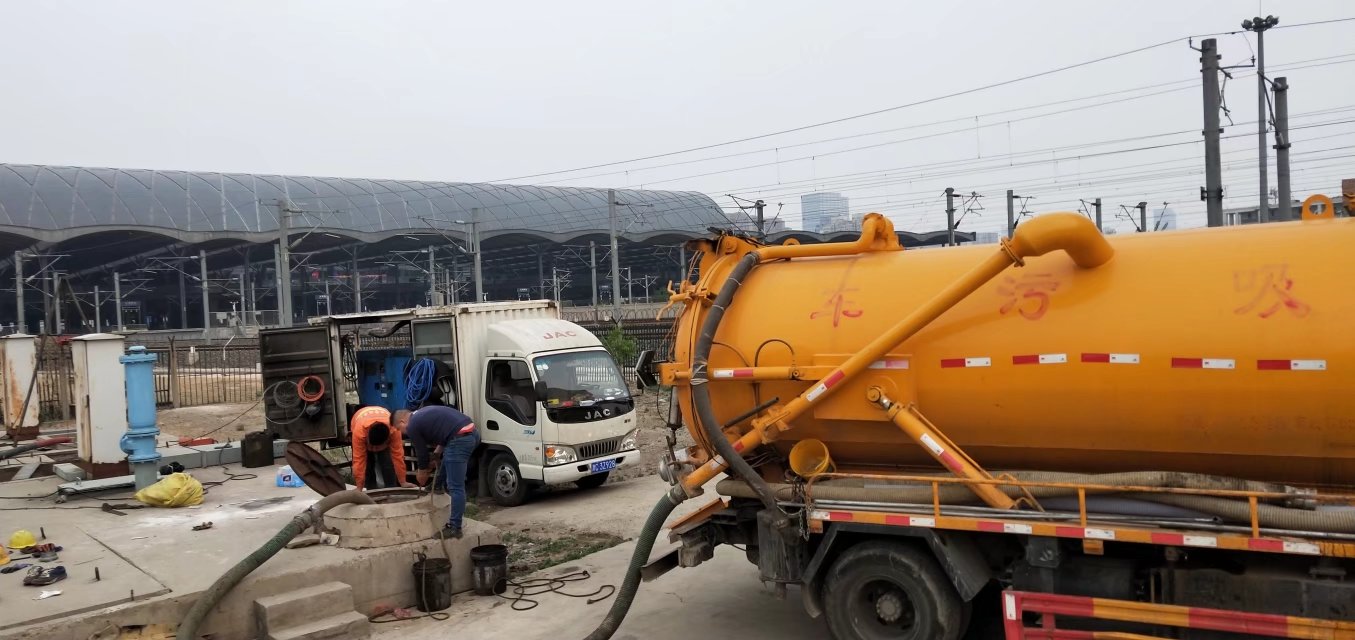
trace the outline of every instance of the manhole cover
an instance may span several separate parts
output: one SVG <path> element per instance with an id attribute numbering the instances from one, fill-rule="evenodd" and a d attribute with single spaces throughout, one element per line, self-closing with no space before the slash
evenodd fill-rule
<path id="1" fill-rule="evenodd" d="M 319 451 L 300 442 L 289 442 L 285 450 L 285 458 L 293 471 L 307 486 L 321 495 L 326 496 L 346 489 L 346 484 L 339 472 Z"/>

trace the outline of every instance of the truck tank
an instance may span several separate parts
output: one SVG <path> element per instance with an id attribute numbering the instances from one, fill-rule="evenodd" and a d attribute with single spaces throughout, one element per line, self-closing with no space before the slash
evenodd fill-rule
<path id="1" fill-rule="evenodd" d="M 1006 269 L 812 409 L 794 419 L 772 444 L 783 456 L 802 438 L 824 441 L 838 470 L 920 466 L 937 470 L 936 463 L 866 398 L 866 389 L 878 385 L 901 402 L 909 402 L 975 460 L 990 469 L 1032 469 L 1091 473 L 1138 470 L 1182 471 L 1302 484 L 1355 486 L 1355 286 L 1355 219 L 1331 219 L 1248 226 L 1107 236 L 1115 256 L 1098 268 L 1082 269 L 1060 250 Z M 719 325 L 709 357 L 709 389 L 718 421 L 723 425 L 776 397 L 783 405 L 818 384 L 814 373 L 829 371 L 996 251 L 998 244 L 917 250 L 875 250 L 855 255 L 762 262 L 747 275 Z M 663 369 L 670 384 L 692 367 L 692 356 L 709 303 L 742 256 L 760 245 L 729 235 L 700 243 L 699 281 L 683 285 L 686 310 L 679 319 L 672 363 Z M 685 424 L 694 425 L 691 386 L 676 384 Z M 797 379 L 760 379 L 769 366 L 787 368 Z M 692 428 L 698 446 L 713 452 L 700 428 Z"/>

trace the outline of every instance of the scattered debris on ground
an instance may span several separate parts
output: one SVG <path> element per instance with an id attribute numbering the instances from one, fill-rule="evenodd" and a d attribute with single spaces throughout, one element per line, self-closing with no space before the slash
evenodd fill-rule
<path id="1" fill-rule="evenodd" d="M 581 532 L 563 533 L 505 531 L 502 537 L 509 550 L 509 574 L 515 576 L 527 575 L 543 569 L 578 559 L 624 542 L 622 538 L 611 534 L 591 532 Z"/>

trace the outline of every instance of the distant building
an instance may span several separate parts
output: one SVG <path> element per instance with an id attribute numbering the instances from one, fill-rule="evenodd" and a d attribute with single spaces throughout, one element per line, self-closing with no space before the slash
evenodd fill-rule
<path id="1" fill-rule="evenodd" d="M 823 233 L 835 233 L 856 231 L 860 231 L 860 223 L 849 217 L 837 217 L 830 220 L 816 231 Z"/>
<path id="2" fill-rule="evenodd" d="M 1325 194 L 1332 199 L 1336 217 L 1353 217 L 1355 206 L 1355 179 L 1342 179 L 1338 193 L 1318 190 L 1314 193 Z M 1258 206 L 1227 208 L 1223 210 L 1224 224 L 1228 226 L 1248 224 L 1255 224 L 1258 220 Z M 1291 214 L 1293 220 L 1301 219 L 1302 200 L 1296 199 L 1291 202 Z M 1269 221 L 1275 221 L 1278 214 L 1278 204 L 1271 204 Z"/>
<path id="3" fill-rule="evenodd" d="M 801 206 L 802 224 L 805 231 L 820 232 L 834 220 L 840 218 L 850 220 L 849 201 L 847 197 L 835 192 L 816 192 L 801 196 Z"/>
<path id="4" fill-rule="evenodd" d="M 996 244 L 1004 235 L 996 232 L 975 232 L 973 242 L 962 242 L 959 244 Z"/>

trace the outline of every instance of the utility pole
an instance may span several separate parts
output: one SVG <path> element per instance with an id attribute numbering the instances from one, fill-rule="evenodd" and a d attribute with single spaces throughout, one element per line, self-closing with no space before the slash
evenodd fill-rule
<path id="1" fill-rule="evenodd" d="M 186 296 L 186 274 L 181 265 L 175 269 L 178 273 L 178 282 L 180 309 L 180 329 L 188 329 L 188 302 Z"/>
<path id="2" fill-rule="evenodd" d="M 482 257 L 480 231 L 478 226 L 479 220 L 479 208 L 472 208 L 472 214 L 471 227 L 473 239 L 473 264 L 475 284 L 475 302 L 479 303 L 485 300 L 483 288 Z"/>
<path id="3" fill-rule="evenodd" d="M 1258 223 L 1269 222 L 1268 166 L 1267 119 L 1268 114 L 1267 103 L 1267 88 L 1265 74 L 1264 49 L 1264 32 L 1278 23 L 1278 18 L 1269 14 L 1265 19 L 1258 17 L 1242 21 L 1242 29 L 1255 32 L 1257 43 L 1257 60 L 1256 64 L 1258 83 L 1258 92 L 1257 101 L 1259 185 Z"/>
<path id="4" fill-rule="evenodd" d="M 1095 223 L 1098 231 L 1104 232 L 1103 228 L 1102 209 L 1102 199 L 1099 197 L 1093 201 L 1095 216 Z"/>
<path id="5" fill-rule="evenodd" d="M 955 211 L 953 200 L 955 188 L 949 187 L 945 189 L 947 222 L 947 246 L 955 246 L 955 221 L 954 217 Z"/>
<path id="6" fill-rule="evenodd" d="M 1286 77 L 1276 77 L 1274 85 L 1275 113 L 1275 145 L 1277 166 L 1278 206 L 1277 218 L 1283 221 L 1292 220 L 1290 169 L 1289 151 L 1290 147 L 1288 124 L 1288 86 Z"/>
<path id="7" fill-rule="evenodd" d="M 116 320 L 115 324 L 119 332 L 125 331 L 125 326 L 123 322 L 123 314 L 122 299 L 120 281 L 120 274 L 117 272 L 113 272 L 114 280 L 115 313 Z"/>
<path id="8" fill-rule="evenodd" d="M 354 313 L 360 313 L 363 311 L 362 298 L 362 288 L 360 270 L 359 272 L 357 255 L 355 250 L 352 260 L 350 276 L 354 299 Z"/>
<path id="9" fill-rule="evenodd" d="M 1006 193 L 1007 203 L 1007 233 L 1006 237 L 1010 239 L 1014 235 L 1015 219 L 1015 215 L 1014 202 L 1017 197 L 1014 193 L 1014 191 L 1009 189 Z"/>
<path id="10" fill-rule="evenodd" d="M 435 248 L 432 244 L 427 247 L 428 259 L 428 283 L 429 287 L 428 292 L 430 306 L 437 304 L 436 283 L 437 285 L 435 257 Z"/>
<path id="11" fill-rule="evenodd" d="M 631 267 L 626 267 L 627 301 L 633 301 L 633 280 L 632 276 Z"/>
<path id="12" fill-rule="evenodd" d="M 326 316 L 332 315 L 330 291 L 330 283 L 327 275 L 324 281 L 325 311 Z"/>
<path id="13" fill-rule="evenodd" d="M 608 203 L 609 225 L 612 277 L 612 296 L 614 321 L 619 325 L 621 321 L 620 284 L 620 273 L 617 231 L 617 202 L 614 189 L 608 189 Z"/>
<path id="14" fill-rule="evenodd" d="M 282 255 L 281 243 L 274 244 L 275 284 L 275 289 L 277 301 L 278 326 L 286 327 L 291 325 L 290 318 L 283 318 L 284 307 L 283 282 L 291 276 L 286 272 Z"/>
<path id="15" fill-rule="evenodd" d="M 294 212 L 287 200 L 279 200 L 278 205 L 278 232 L 277 273 L 278 308 L 280 325 L 284 327 L 292 327 L 293 321 L 289 245 L 290 241 L 289 216 Z"/>
<path id="16" fill-rule="evenodd" d="M 765 230 L 764 212 L 765 206 L 765 202 L 760 199 L 755 201 L 754 207 L 756 211 L 756 217 L 757 237 L 760 241 L 765 239 L 766 235 Z"/>
<path id="17" fill-rule="evenodd" d="M 96 284 L 93 288 L 94 315 L 95 333 L 102 333 L 101 316 L 101 304 L 99 287 Z"/>
<path id="18" fill-rule="evenodd" d="M 1142 200 L 1137 206 L 1140 217 L 1140 232 L 1148 232 L 1147 223 L 1147 216 L 1146 212 L 1147 202 Z"/>
<path id="19" fill-rule="evenodd" d="M 209 285 L 207 263 L 207 255 L 205 250 L 200 250 L 199 254 L 203 317 L 204 332 L 211 328 L 210 317 Z"/>
<path id="20" fill-rule="evenodd" d="M 52 271 L 52 290 L 54 314 L 53 334 L 58 335 L 62 334 L 62 309 L 60 289 L 60 272 Z"/>
<path id="21" fill-rule="evenodd" d="M 1206 184 L 1201 193 L 1201 199 L 1207 203 L 1207 227 L 1219 227 L 1223 225 L 1220 140 L 1220 100 L 1218 80 L 1220 55 L 1218 55 L 1216 39 L 1210 38 L 1202 41 L 1201 48 L 1202 79 L 1204 112 L 1204 127 L 1202 132 L 1205 140 Z"/>
<path id="22" fill-rule="evenodd" d="M 589 245 L 591 274 L 592 296 L 592 305 L 595 314 L 599 303 L 598 292 L 597 267 L 596 256 L 596 247 L 595 242 L 590 240 Z"/>
<path id="23" fill-rule="evenodd" d="M 24 292 L 25 282 L 23 274 L 23 261 L 24 255 L 22 251 L 14 251 L 16 297 L 16 307 L 17 311 L 16 315 L 17 333 L 26 334 L 27 330 L 25 316 L 25 311 Z"/>

